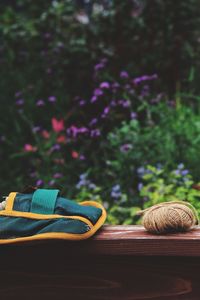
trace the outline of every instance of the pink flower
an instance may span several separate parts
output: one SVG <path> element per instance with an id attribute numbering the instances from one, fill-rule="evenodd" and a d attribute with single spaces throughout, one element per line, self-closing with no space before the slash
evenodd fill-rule
<path id="1" fill-rule="evenodd" d="M 72 158 L 77 159 L 79 157 L 79 153 L 75 151 L 72 151 L 71 156 L 72 154 Z"/>
<path id="2" fill-rule="evenodd" d="M 56 132 L 58 133 L 64 130 L 65 129 L 64 125 L 64 121 L 63 119 L 59 120 L 55 119 L 57 118 L 52 118 L 51 123 L 52 121 L 52 127 L 55 133 Z"/>
<path id="3" fill-rule="evenodd" d="M 59 143 L 66 143 L 66 136 L 62 135 L 60 136 L 55 140 Z"/>
<path id="4" fill-rule="evenodd" d="M 44 139 L 49 139 L 50 135 L 48 131 L 47 130 L 43 130 L 41 133 L 42 137 L 46 138 Z"/>
<path id="5" fill-rule="evenodd" d="M 36 152 L 37 151 L 37 147 L 35 147 L 30 144 L 25 144 L 24 147 L 24 151 L 27 152 Z"/>

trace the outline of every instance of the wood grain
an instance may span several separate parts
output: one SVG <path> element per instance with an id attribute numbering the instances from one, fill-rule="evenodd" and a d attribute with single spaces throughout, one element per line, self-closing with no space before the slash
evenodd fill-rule
<path id="1" fill-rule="evenodd" d="M 154 235 L 150 234 L 141 226 L 112 226 L 106 225 L 93 237 L 88 240 L 71 242 L 57 240 L 55 241 L 47 241 L 42 243 L 44 251 L 51 243 L 51 248 L 55 248 L 59 247 L 63 252 L 70 251 L 80 256 L 80 246 L 81 248 L 81 252 L 86 254 L 107 255 L 128 255 L 151 256 L 200 256 L 200 227 L 192 231 L 185 233 L 162 235 Z M 41 243 L 32 242 L 27 244 L 27 247 L 36 245 Z M 13 245 L 9 246 L 5 246 L 12 249 Z"/>
<path id="2" fill-rule="evenodd" d="M 164 257 L 153 257 L 109 256 L 87 256 L 77 257 L 72 254 L 66 253 L 65 257 L 59 255 L 59 250 L 55 254 L 54 261 L 51 261 L 52 255 L 51 251 L 45 255 L 37 257 L 32 253 L 32 257 L 26 257 L 24 261 L 18 260 L 18 255 L 11 260 L 13 264 L 6 262 L 1 265 L 0 276 L 0 291 L 1 299 L 9 300 L 20 299 L 24 300 L 43 299 L 41 300 L 52 299 L 84 299 L 93 300 L 100 299 L 105 300 L 154 299 L 180 299 L 189 300 L 200 299 L 200 293 L 199 274 L 200 262 L 199 258 L 194 258 Z"/>
<path id="3" fill-rule="evenodd" d="M 86 251 L 92 251 L 99 254 L 122 255 L 149 255 L 176 256 L 174 255 L 183 256 L 200 256 L 200 227 L 198 226 L 193 230 L 186 233 L 173 234 L 163 235 L 154 235 L 149 233 L 145 230 L 143 226 L 104 226 L 104 228 L 92 239 L 84 246 Z"/>
<path id="4" fill-rule="evenodd" d="M 36 299 L 47 300 L 61 300 L 68 299 L 77 300 L 81 299 L 92 300 L 135 300 L 139 299 L 172 300 L 200 300 L 200 229 L 184 234 L 164 236 L 154 236 L 149 234 L 140 226 L 105 226 L 96 236 L 89 240 L 80 242 L 53 241 L 16 246 L 12 245 L 6 246 L 0 246 L 1 265 L 0 270 L 0 295 L 2 300 L 32 300 Z"/>

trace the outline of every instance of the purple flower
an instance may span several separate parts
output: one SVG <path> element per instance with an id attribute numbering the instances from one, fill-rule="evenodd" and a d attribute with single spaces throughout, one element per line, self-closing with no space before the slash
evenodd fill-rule
<path id="1" fill-rule="evenodd" d="M 39 179 L 36 181 L 36 186 L 42 186 L 44 184 L 43 180 Z"/>
<path id="2" fill-rule="evenodd" d="M 81 179 L 81 175 L 80 178 L 80 179 L 76 186 L 77 189 L 80 189 L 82 187 L 87 187 L 85 188 L 93 190 L 96 189 L 96 185 L 93 183 L 87 178 L 87 174 L 86 177 L 83 177 Z M 86 176 L 84 175 L 86 174 L 82 174 L 82 175 Z"/>
<path id="3" fill-rule="evenodd" d="M 96 102 L 97 100 L 97 96 L 93 96 L 90 101 L 92 103 Z"/>
<path id="4" fill-rule="evenodd" d="M 130 102 L 127 100 L 120 100 L 117 102 L 125 108 L 129 107 L 130 106 Z"/>
<path id="5" fill-rule="evenodd" d="M 178 176 L 181 175 L 181 171 L 178 169 L 173 172 Z"/>
<path id="6" fill-rule="evenodd" d="M 145 97 L 149 95 L 149 85 L 145 85 L 142 90 L 141 92 L 141 96 Z"/>
<path id="7" fill-rule="evenodd" d="M 17 98 L 21 96 L 22 94 L 22 92 L 21 91 L 17 91 L 15 94 L 16 99 Z"/>
<path id="8" fill-rule="evenodd" d="M 185 169 L 186 170 L 182 170 L 181 173 L 184 177 L 186 175 L 189 174 L 189 170 Z"/>
<path id="9" fill-rule="evenodd" d="M 138 190 L 141 191 L 143 187 L 143 183 L 139 183 L 138 186 Z"/>
<path id="10" fill-rule="evenodd" d="M 87 173 L 84 173 L 82 174 L 78 177 L 82 180 L 86 179 L 88 175 Z"/>
<path id="11" fill-rule="evenodd" d="M 118 82 L 114 82 L 112 85 L 112 89 L 113 93 L 116 93 L 119 88 L 120 88 L 120 84 Z"/>
<path id="12" fill-rule="evenodd" d="M 149 201 L 149 198 L 145 196 L 144 198 L 143 196 L 143 201 L 145 202 Z"/>
<path id="13" fill-rule="evenodd" d="M 55 173 L 53 176 L 53 178 L 58 179 L 63 177 L 64 176 L 60 173 Z"/>
<path id="14" fill-rule="evenodd" d="M 110 106 L 115 107 L 117 104 L 115 100 L 112 100 L 110 104 Z"/>
<path id="15" fill-rule="evenodd" d="M 91 181 L 86 178 L 88 177 L 87 173 L 84 173 L 79 176 L 79 181 L 76 186 L 77 189 L 80 189 L 82 187 L 87 187 L 90 183 L 91 185 Z"/>
<path id="16" fill-rule="evenodd" d="M 67 129 L 67 133 L 70 137 L 71 134 L 73 138 L 76 138 L 78 135 L 79 134 L 87 133 L 89 131 L 88 128 L 84 127 L 81 127 L 79 128 L 73 125 L 71 127 Z"/>
<path id="17" fill-rule="evenodd" d="M 137 85 L 146 80 L 147 80 L 148 77 L 146 76 L 140 76 L 142 77 L 138 77 L 133 80 L 133 82 L 136 86 Z"/>
<path id="18" fill-rule="evenodd" d="M 104 110 L 104 114 L 108 114 L 110 110 L 109 106 L 108 108 L 107 106 Z"/>
<path id="19" fill-rule="evenodd" d="M 111 197 L 115 199 L 117 199 L 121 198 L 122 195 L 120 185 L 116 184 L 118 185 L 113 186 L 111 192 Z"/>
<path id="20" fill-rule="evenodd" d="M 31 172 L 30 172 L 29 176 L 32 178 L 35 178 L 37 175 L 35 171 Z"/>
<path id="21" fill-rule="evenodd" d="M 104 68 L 105 66 L 103 63 L 99 63 L 95 65 L 94 68 L 94 69 L 96 72 Z"/>
<path id="22" fill-rule="evenodd" d="M 96 185 L 93 183 L 91 183 L 88 185 L 89 189 L 95 190 L 96 189 Z"/>
<path id="23" fill-rule="evenodd" d="M 86 127 L 82 127 L 78 129 L 78 133 L 84 133 L 88 132 L 88 129 Z"/>
<path id="24" fill-rule="evenodd" d="M 108 59 L 106 58 L 102 58 L 101 60 L 101 64 L 102 63 L 105 65 L 108 61 Z"/>
<path id="25" fill-rule="evenodd" d="M 132 149 L 132 145 L 130 144 L 125 144 L 121 146 L 120 149 L 121 152 L 125 153 Z"/>
<path id="26" fill-rule="evenodd" d="M 119 184 L 116 185 L 112 187 L 112 191 L 116 192 L 120 191 L 121 188 Z"/>
<path id="27" fill-rule="evenodd" d="M 68 135 L 72 135 L 75 139 L 76 138 L 78 134 L 78 128 L 76 126 L 72 125 L 71 127 L 67 129 L 67 133 Z"/>
<path id="28" fill-rule="evenodd" d="M 83 161 L 84 160 L 86 159 L 84 155 L 81 154 L 79 157 L 79 159 Z"/>
<path id="29" fill-rule="evenodd" d="M 120 77 L 123 78 L 128 78 L 129 76 L 128 72 L 126 71 L 121 71 L 120 73 Z"/>
<path id="30" fill-rule="evenodd" d="M 122 195 L 121 192 L 111 192 L 111 197 L 115 199 L 117 199 L 121 198 Z"/>
<path id="31" fill-rule="evenodd" d="M 49 102 L 53 103 L 57 102 L 55 101 L 57 100 L 55 96 L 49 96 L 48 99 Z"/>
<path id="32" fill-rule="evenodd" d="M 97 137 L 101 135 L 101 133 L 99 129 L 93 129 L 95 130 L 91 130 L 90 135 L 92 137 Z"/>
<path id="33" fill-rule="evenodd" d="M 127 99 L 127 101 L 124 101 L 122 105 L 125 109 L 126 108 L 130 107 L 130 103 Z"/>
<path id="34" fill-rule="evenodd" d="M 184 168 L 184 164 L 182 163 L 181 163 L 176 167 L 180 170 Z"/>
<path id="35" fill-rule="evenodd" d="M 19 99 L 17 100 L 16 101 L 16 105 L 18 106 L 22 106 L 24 103 L 24 99 Z"/>
<path id="36" fill-rule="evenodd" d="M 99 88 L 96 88 L 94 91 L 94 96 L 98 96 L 96 97 L 101 96 L 103 95 L 103 91 Z"/>
<path id="37" fill-rule="evenodd" d="M 32 128 L 32 132 L 35 133 L 40 131 L 41 129 L 41 127 L 39 126 L 35 126 Z"/>
<path id="38" fill-rule="evenodd" d="M 159 93 L 161 94 L 158 94 L 155 98 L 151 99 L 151 103 L 155 104 L 159 103 L 163 96 L 163 93 Z"/>
<path id="39" fill-rule="evenodd" d="M 115 82 L 112 84 L 112 88 L 116 89 L 120 87 L 120 84 L 117 82 Z"/>
<path id="40" fill-rule="evenodd" d="M 48 184 L 49 186 L 53 186 L 55 184 L 55 180 L 50 180 Z"/>
<path id="41" fill-rule="evenodd" d="M 134 78 L 132 82 L 136 85 L 137 85 L 143 82 L 144 81 L 149 81 L 154 80 L 158 78 L 157 74 L 152 74 L 154 75 L 145 75 L 138 77 Z"/>
<path id="42" fill-rule="evenodd" d="M 135 112 L 131 112 L 131 116 L 130 116 L 132 120 L 138 119 L 137 118 L 137 113 Z"/>
<path id="43" fill-rule="evenodd" d="M 41 99 L 39 100 L 37 100 L 36 105 L 36 106 L 40 107 L 45 105 L 45 102 Z"/>
<path id="44" fill-rule="evenodd" d="M 80 102 L 79 100 L 79 105 L 82 106 L 83 106 L 87 103 L 86 102 L 85 100 L 81 100 Z"/>
<path id="45" fill-rule="evenodd" d="M 89 126 L 91 126 L 95 125 L 98 121 L 98 120 L 99 119 L 95 118 L 91 120 L 89 124 Z"/>
<path id="46" fill-rule="evenodd" d="M 52 152 L 56 151 L 60 151 L 61 147 L 59 144 L 55 144 L 51 147 L 50 151 Z"/>
<path id="47" fill-rule="evenodd" d="M 103 89 L 109 89 L 110 87 L 110 86 L 109 82 L 103 82 L 100 84 L 100 88 Z"/>
<path id="48" fill-rule="evenodd" d="M 102 115 L 100 116 L 103 118 L 105 118 L 108 113 L 109 113 L 110 109 L 109 107 L 105 107 Z"/>
<path id="49" fill-rule="evenodd" d="M 141 177 L 143 177 L 144 173 L 145 175 L 146 170 L 143 166 L 141 168 L 140 166 L 137 170 L 138 175 Z"/>
<path id="50" fill-rule="evenodd" d="M 130 84 L 126 84 L 125 87 L 125 89 L 129 91 L 129 90 L 133 89 L 132 88 Z"/>
<path id="51" fill-rule="evenodd" d="M 152 74 L 154 75 L 149 76 L 149 80 L 154 80 L 158 79 L 158 75 L 156 74 Z"/>
<path id="52" fill-rule="evenodd" d="M 97 72 L 103 69 L 107 63 L 108 62 L 107 58 L 102 58 L 99 63 L 98 63 L 94 66 L 94 70 Z"/>

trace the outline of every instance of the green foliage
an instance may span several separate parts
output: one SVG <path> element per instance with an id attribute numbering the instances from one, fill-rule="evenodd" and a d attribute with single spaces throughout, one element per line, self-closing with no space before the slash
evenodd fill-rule
<path id="1" fill-rule="evenodd" d="M 194 185 L 194 181 L 191 174 L 189 174 L 189 171 L 184 169 L 184 165 L 180 164 L 176 170 L 170 171 L 166 170 L 166 168 L 158 168 L 148 165 L 147 166 L 143 176 L 142 177 L 143 185 L 140 191 L 140 196 L 145 200 L 144 204 L 144 208 L 146 208 L 159 203 L 167 201 L 175 201 L 179 200 L 186 201 L 190 202 L 197 210 L 200 216 L 200 190 L 196 189 Z"/>
<path id="2" fill-rule="evenodd" d="M 120 181 L 125 181 L 130 184 L 127 174 L 135 172 L 136 168 L 147 163 L 154 164 L 161 163 L 173 168 L 180 162 L 184 163 L 193 173 L 193 174 L 197 180 L 200 176 L 198 167 L 200 143 L 200 126 L 198 112 L 184 105 L 183 105 L 178 110 L 168 106 L 164 103 L 162 103 L 157 106 L 149 107 L 149 114 L 151 114 L 151 119 L 147 121 L 145 125 L 143 124 L 145 120 L 132 120 L 130 123 L 124 122 L 122 126 L 109 134 L 109 146 L 113 149 L 112 154 L 113 159 L 109 162 L 114 172 L 119 172 Z M 127 145 L 127 151 L 120 151 L 124 145 Z"/>
<path id="3" fill-rule="evenodd" d="M 199 68 L 200 54 L 199 33 L 200 17 L 198 12 L 199 0 L 177 1 L 166 0 L 112 1 L 102 9 L 95 9 L 101 2 L 95 3 L 93 13 L 88 14 L 88 22 L 82 21 L 79 15 L 83 14 L 73 0 L 40 1 L 22 0 L 8 1 L 0 2 L 0 59 L 1 71 L 0 150 L 2 179 L 0 185 L 3 195 L 12 189 L 21 190 L 26 183 L 44 187 L 56 187 L 62 189 L 67 196 L 78 201 L 92 199 L 102 202 L 108 210 L 108 222 L 114 224 L 128 224 L 140 222 L 136 214 L 139 209 L 169 198 L 175 197 L 189 201 L 199 208 L 198 199 L 198 191 L 192 188 L 194 182 L 198 182 L 200 177 L 199 162 L 200 141 Z M 182 162 L 192 173 L 187 177 L 174 174 L 174 170 Z M 150 168 L 151 172 L 142 179 L 139 173 L 140 168 Z M 165 172 L 156 168 L 161 163 Z M 51 123 L 56 120 L 58 128 Z M 142 182 L 145 186 L 140 190 Z"/>
<path id="4" fill-rule="evenodd" d="M 122 207 L 117 205 L 113 205 L 111 209 L 108 209 L 108 214 L 107 221 L 109 224 L 118 225 L 118 224 L 129 225 L 135 224 L 140 222 L 139 218 L 136 213 L 140 211 L 140 207 L 134 207 L 136 206 L 130 207 Z"/>

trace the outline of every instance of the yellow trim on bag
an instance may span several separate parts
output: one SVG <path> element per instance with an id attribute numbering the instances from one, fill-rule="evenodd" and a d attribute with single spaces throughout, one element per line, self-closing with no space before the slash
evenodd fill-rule
<path id="1" fill-rule="evenodd" d="M 106 219 L 107 214 L 104 208 L 101 204 L 94 201 L 85 201 L 78 204 L 85 206 L 93 206 L 102 209 L 102 214 L 94 226 L 87 218 L 76 216 L 47 215 L 37 214 L 27 212 L 23 212 L 15 211 L 13 209 L 14 200 L 17 193 L 10 193 L 8 197 L 5 210 L 0 211 L 0 216 L 23 217 L 31 219 L 54 219 L 61 218 L 72 219 L 76 219 L 81 221 L 85 223 L 91 228 L 88 232 L 81 234 L 64 233 L 56 232 L 47 233 L 32 235 L 32 236 L 16 238 L 12 239 L 0 239 L 0 244 L 7 244 L 30 241 L 51 239 L 74 240 L 74 241 L 87 239 L 93 235 L 104 223 Z"/>
<path id="2" fill-rule="evenodd" d="M 13 193 L 10 193 L 6 201 L 6 205 L 5 210 L 9 210 L 9 211 L 13 209 L 14 201 L 15 198 L 17 193 L 15 192 L 11 192 Z"/>

